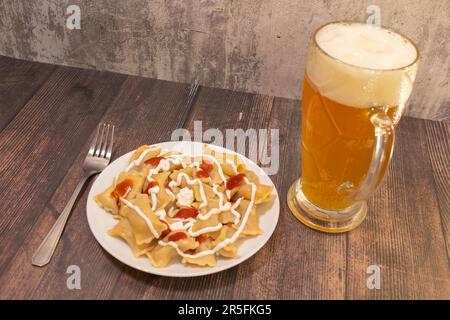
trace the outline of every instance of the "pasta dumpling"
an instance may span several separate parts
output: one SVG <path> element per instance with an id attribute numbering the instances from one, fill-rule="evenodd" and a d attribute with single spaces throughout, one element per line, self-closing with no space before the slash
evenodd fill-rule
<path id="1" fill-rule="evenodd" d="M 145 145 L 136 149 L 124 171 L 116 176 L 111 186 L 95 197 L 96 204 L 113 215 L 118 221 L 108 232 L 110 236 L 119 238 L 126 242 L 136 257 L 146 257 L 155 268 L 163 268 L 176 261 L 189 265 L 204 267 L 214 267 L 220 257 L 228 259 L 237 257 L 240 239 L 260 235 L 258 204 L 272 200 L 272 187 L 260 183 L 257 175 L 246 167 L 244 163 L 238 156 L 209 150 L 202 155 L 196 157 L 162 149 L 158 147 Z"/>

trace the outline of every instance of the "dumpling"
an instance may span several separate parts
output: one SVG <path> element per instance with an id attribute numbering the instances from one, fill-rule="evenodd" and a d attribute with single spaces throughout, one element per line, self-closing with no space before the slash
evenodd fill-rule
<path id="1" fill-rule="evenodd" d="M 138 245 L 145 243 L 150 243 L 154 239 L 159 237 L 163 231 L 167 230 L 168 226 L 158 218 L 151 209 L 148 195 L 143 194 L 139 194 L 136 198 L 129 201 L 129 203 L 134 207 L 130 207 L 124 203 L 121 207 L 119 214 L 123 217 L 127 218 L 129 222 Z M 156 233 L 156 235 L 152 233 L 150 223 Z M 142 213 L 147 219 L 142 218 L 138 211 Z M 135 208 L 139 210 L 135 210 Z"/>
<path id="2" fill-rule="evenodd" d="M 227 211 L 221 212 L 219 215 L 219 219 L 220 223 L 225 224 L 231 224 L 235 223 L 236 219 L 236 216 L 229 210 Z"/>
<path id="3" fill-rule="evenodd" d="M 133 199 L 137 194 L 141 193 L 146 178 L 145 174 L 134 170 L 129 171 L 120 173 L 118 177 L 113 191 L 113 195 L 118 199 L 121 197 L 128 199 Z"/>
<path id="4" fill-rule="evenodd" d="M 121 197 L 128 199 L 132 199 L 141 192 L 146 176 L 140 172 L 132 170 L 131 171 L 125 172 L 120 173 L 112 186 L 108 188 L 103 192 L 99 194 L 94 198 L 97 204 L 101 207 L 107 211 L 112 213 L 113 215 L 117 215 L 119 211 L 119 207 L 118 202 Z"/>
<path id="5" fill-rule="evenodd" d="M 154 249 L 149 252 L 146 253 L 147 256 L 150 262 L 154 267 L 158 268 L 162 268 L 167 266 L 177 254 L 177 253 L 176 249 L 170 246 L 163 246 L 157 245 Z"/>
<path id="6" fill-rule="evenodd" d="M 142 163 L 147 160 L 153 157 L 155 157 L 159 155 L 162 149 L 161 147 L 156 147 L 145 145 L 141 145 L 143 146 L 138 147 L 133 154 L 130 159 L 129 163 L 131 163 L 136 160 L 140 158 L 145 151 L 145 155 L 142 160 Z"/>
<path id="7" fill-rule="evenodd" d="M 250 210 L 246 223 L 240 235 L 241 236 L 253 236 L 257 235 L 262 234 L 262 231 L 259 226 L 259 218 L 256 212 L 256 208 L 254 204 Z M 233 226 L 237 229 L 243 221 L 244 216 L 247 210 L 250 203 L 248 200 L 243 199 L 240 203 L 239 208 L 238 206 L 237 210 L 241 215 L 241 219 L 240 223 L 236 226 Z"/>
<path id="8" fill-rule="evenodd" d="M 214 227 L 221 228 L 222 226 L 219 221 L 219 217 L 217 214 L 213 214 L 212 216 L 205 220 L 197 219 L 195 223 L 193 225 L 191 231 L 195 234 L 200 230 L 205 228 Z"/>
<path id="9" fill-rule="evenodd" d="M 146 243 L 138 245 L 135 239 L 132 228 L 127 218 L 121 218 L 119 222 L 111 229 L 108 232 L 108 234 L 114 237 L 119 237 L 126 241 L 131 248 L 133 253 L 136 258 L 143 255 L 147 252 L 151 250 L 156 244 L 152 242 L 151 244 Z"/>
<path id="10" fill-rule="evenodd" d="M 94 200 L 100 207 L 113 214 L 114 215 L 118 215 L 119 209 L 118 205 L 117 198 L 113 196 L 114 187 L 112 186 L 108 188 L 103 192 L 95 196 Z"/>
<path id="11" fill-rule="evenodd" d="M 176 249 L 169 245 L 163 246 L 159 245 L 154 249 L 146 254 L 147 256 L 154 267 L 158 267 L 159 268 L 167 266 L 177 254 Z M 184 252 L 190 250 L 194 250 L 200 245 L 194 238 L 190 237 L 186 237 L 175 241 L 179 249 Z M 179 232 L 172 232 L 164 238 L 164 241 L 171 241 L 170 237 Z"/>
<path id="12" fill-rule="evenodd" d="M 215 254 L 210 254 L 208 255 L 202 256 L 197 258 L 185 257 L 182 258 L 182 263 L 186 264 L 190 264 L 205 267 L 214 267 L 216 264 L 216 258 Z M 204 251 L 209 250 L 212 248 L 212 242 L 211 240 L 206 238 L 207 239 L 203 240 L 193 254 Z"/>
<path id="13" fill-rule="evenodd" d="M 225 225 L 220 231 L 219 234 L 215 240 L 213 241 L 212 246 L 215 247 L 221 243 L 223 241 L 228 238 L 232 237 L 236 230 L 229 226 Z M 223 248 L 218 251 L 219 254 L 224 257 L 231 258 L 235 257 L 237 253 L 237 248 L 234 243 L 229 243 L 231 244 L 228 244 Z"/>
<path id="14" fill-rule="evenodd" d="M 172 193 L 167 185 L 167 180 L 170 172 L 162 172 L 152 176 L 153 182 L 151 183 L 157 184 L 158 188 L 156 189 L 159 191 L 152 195 L 152 189 L 147 190 L 149 186 L 148 180 L 144 185 L 145 187 L 143 192 L 147 191 L 151 195 L 152 209 L 157 210 L 165 208 L 168 204 L 175 200 L 174 194 Z M 156 205 L 152 202 L 156 201 Z M 155 198 L 156 195 L 156 200 Z"/>
<path id="15" fill-rule="evenodd" d="M 255 183 L 256 188 L 255 197 L 255 204 L 258 204 L 269 201 L 271 198 L 272 191 L 272 187 L 267 185 L 261 184 L 257 184 Z M 248 200 L 251 200 L 252 190 L 252 184 L 247 184 L 240 186 L 237 190 L 236 194 L 238 197 L 242 197 Z"/>
<path id="16" fill-rule="evenodd" d="M 107 232 L 110 236 L 117 237 L 127 242 L 136 257 L 146 256 L 154 267 L 162 268 L 167 266 L 176 258 L 184 264 L 205 267 L 214 267 L 217 263 L 217 257 L 233 258 L 237 256 L 237 238 L 252 236 L 263 233 L 258 224 L 259 217 L 256 211 L 257 204 L 271 200 L 272 186 L 260 184 L 257 173 L 247 169 L 238 155 L 234 154 L 220 153 L 210 150 L 208 154 L 196 156 L 187 155 L 173 156 L 175 152 L 162 151 L 162 148 L 144 145 L 138 148 L 133 154 L 125 171 L 117 175 L 112 186 L 96 196 L 95 200 L 102 208 L 111 213 L 119 222 Z M 153 169 L 158 166 L 158 172 Z M 163 161 L 164 165 L 159 165 Z"/>

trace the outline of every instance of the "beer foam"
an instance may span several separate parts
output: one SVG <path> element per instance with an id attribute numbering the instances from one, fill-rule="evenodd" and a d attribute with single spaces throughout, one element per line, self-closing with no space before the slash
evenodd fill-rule
<path id="1" fill-rule="evenodd" d="M 312 46 L 308 60 L 307 69 L 307 74 L 321 94 L 339 103 L 355 107 L 392 106 L 401 106 L 405 104 L 411 92 L 417 69 L 417 51 L 415 46 L 406 38 L 390 30 L 370 25 L 359 23 L 352 23 L 338 22 L 325 25 L 315 35 L 315 42 L 318 47 Z"/>
<path id="2" fill-rule="evenodd" d="M 316 41 L 320 48 L 333 57 L 344 62 L 355 66 L 379 70 L 385 70 L 402 68 L 412 63 L 416 59 L 417 53 L 415 48 L 412 43 L 398 34 L 386 29 L 364 24 L 351 24 L 338 23 L 327 25 L 318 31 L 316 35 Z"/>

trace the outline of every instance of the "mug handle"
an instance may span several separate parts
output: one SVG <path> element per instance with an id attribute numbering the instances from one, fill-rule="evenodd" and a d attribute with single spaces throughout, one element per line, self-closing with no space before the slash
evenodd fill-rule
<path id="1" fill-rule="evenodd" d="M 394 130 L 394 125 L 384 110 L 377 109 L 372 110 L 369 116 L 370 121 L 374 127 L 375 131 L 375 145 L 373 151 L 372 158 L 366 178 L 357 192 L 356 196 L 356 200 L 366 200 L 375 190 L 383 178 L 389 164 L 393 149 L 395 137 Z M 383 165 L 386 163 L 385 171 L 383 173 Z"/>

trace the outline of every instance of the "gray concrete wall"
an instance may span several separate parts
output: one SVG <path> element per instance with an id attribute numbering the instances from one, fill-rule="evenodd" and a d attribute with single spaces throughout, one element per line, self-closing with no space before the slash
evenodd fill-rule
<path id="1" fill-rule="evenodd" d="M 203 85 L 291 98 L 300 98 L 306 51 L 310 35 L 314 29 L 326 22 L 342 19 L 364 21 L 369 17 L 365 10 L 373 3 L 381 8 L 381 22 L 410 36 L 420 48 L 422 59 L 416 86 L 408 111 L 409 115 L 423 118 L 445 120 L 450 120 L 449 60 L 450 46 L 450 2 L 446 0 L 361 0 L 330 1 L 262 0 L 240 1 L 222 0 L 26 0 L 0 0 L 0 54 L 30 60 L 111 71 L 182 82 L 191 82 L 196 78 Z M 66 7 L 72 3 L 81 7 L 81 30 L 69 30 L 66 26 Z"/>

